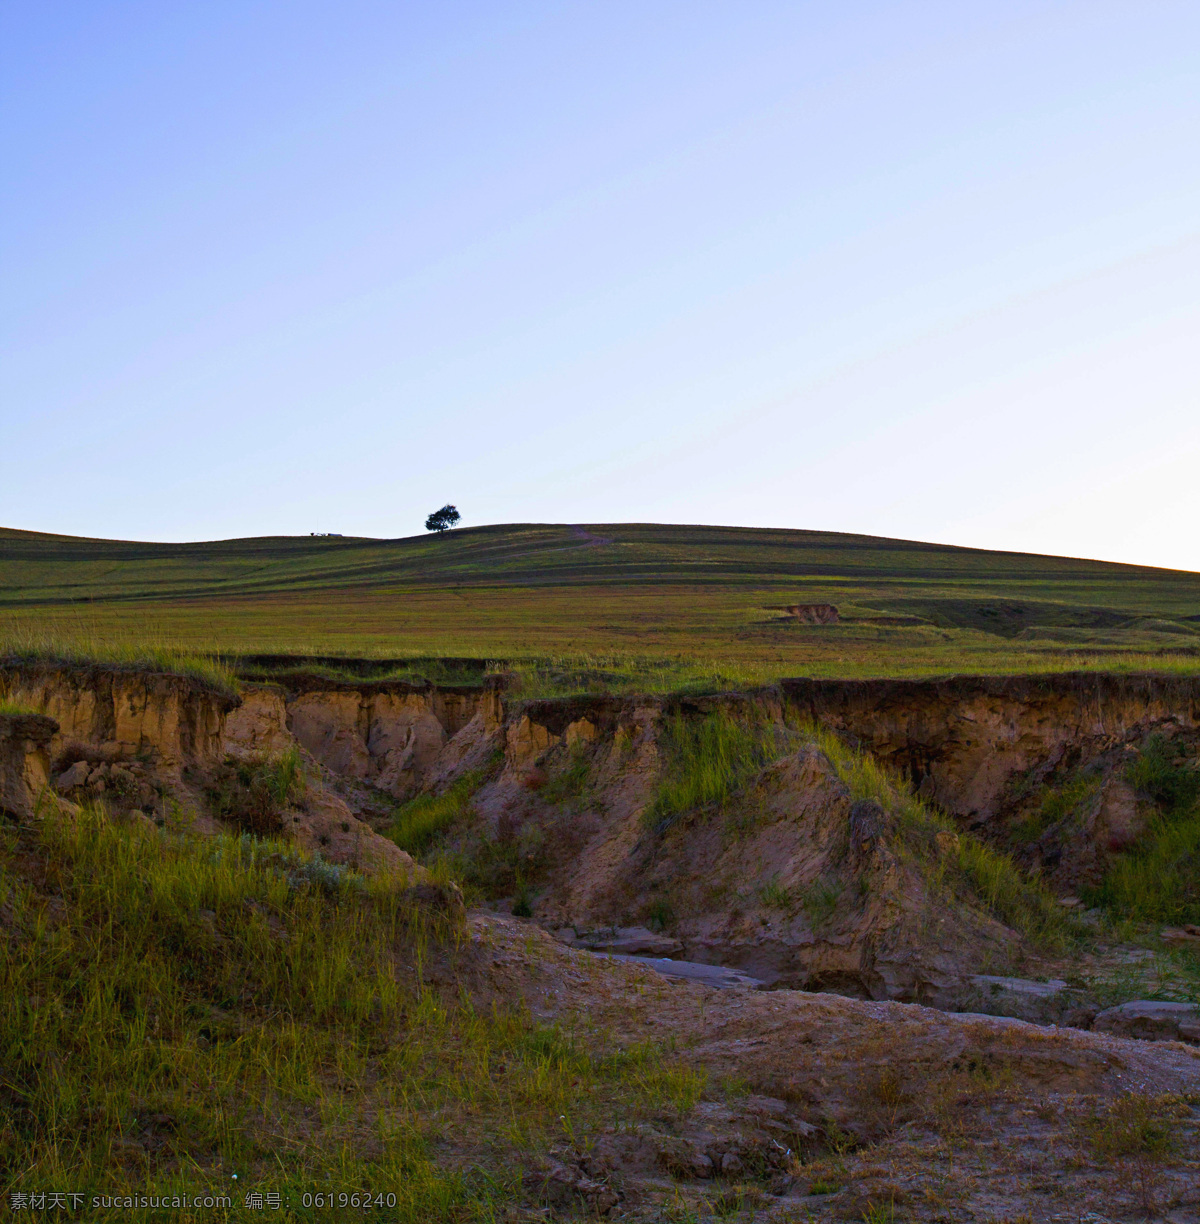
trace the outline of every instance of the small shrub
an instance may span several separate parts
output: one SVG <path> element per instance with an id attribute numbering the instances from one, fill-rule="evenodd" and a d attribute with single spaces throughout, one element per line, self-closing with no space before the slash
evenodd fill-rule
<path id="1" fill-rule="evenodd" d="M 1048 789 L 1044 795 L 1038 809 L 1015 828 L 1013 835 L 1018 842 L 1028 844 L 1038 840 L 1046 831 L 1067 818 L 1080 813 L 1084 806 L 1096 796 L 1100 787 L 1100 779 L 1095 777 L 1080 776 L 1058 787 Z"/>
<path id="2" fill-rule="evenodd" d="M 773 880 L 759 889 L 759 900 L 765 907 L 786 910 L 791 908 L 794 902 L 790 891 L 777 880 Z"/>
<path id="3" fill-rule="evenodd" d="M 1163 808 L 1168 816 L 1182 816 L 1194 807 L 1200 795 L 1200 772 L 1189 768 L 1182 761 L 1182 752 L 1175 744 L 1159 735 L 1151 736 L 1126 771 L 1126 779 L 1137 791 Z"/>
<path id="4" fill-rule="evenodd" d="M 298 860 L 287 874 L 288 883 L 293 890 L 311 888 L 328 897 L 334 896 L 348 887 L 362 888 L 362 878 L 345 866 L 324 861 L 318 852 L 309 859 Z"/>
<path id="5" fill-rule="evenodd" d="M 1169 1154 L 1175 1145 L 1179 1119 L 1189 1112 L 1185 1102 L 1173 1095 L 1154 1096 L 1129 1091 L 1116 1099 L 1103 1112 L 1087 1120 L 1084 1129 L 1097 1155 L 1112 1159 L 1135 1157 L 1161 1158 Z"/>
<path id="6" fill-rule="evenodd" d="M 208 797 L 217 816 L 258 837 L 276 836 L 284 830 L 283 814 L 289 806 L 304 797 L 307 785 L 299 750 L 293 747 L 278 757 L 239 761 L 227 761 L 208 790 Z"/>
<path id="7" fill-rule="evenodd" d="M 657 932 L 661 932 L 671 925 L 676 920 L 670 901 L 664 898 L 657 898 L 648 905 L 645 919 L 648 929 Z"/>
<path id="8" fill-rule="evenodd" d="M 540 786 L 540 798 L 549 804 L 555 804 L 578 800 L 586 794 L 590 782 L 591 772 L 589 761 L 581 751 L 572 754 L 569 762 L 565 768 L 547 778 Z"/>
<path id="9" fill-rule="evenodd" d="M 837 905 L 842 895 L 843 887 L 839 884 L 818 880 L 797 890 L 799 902 L 814 929 L 819 928 L 829 922 L 836 911 Z"/>
<path id="10" fill-rule="evenodd" d="M 527 886 L 522 884 L 519 888 L 511 910 L 513 917 L 531 918 L 533 914 L 531 894 Z"/>

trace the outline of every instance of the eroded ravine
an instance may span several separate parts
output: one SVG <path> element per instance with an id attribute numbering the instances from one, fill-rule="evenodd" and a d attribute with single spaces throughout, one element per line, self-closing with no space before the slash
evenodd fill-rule
<path id="1" fill-rule="evenodd" d="M 93 779 L 106 767 L 133 779 L 201 809 L 208 780 L 224 761 L 272 758 L 297 745 L 322 772 L 285 831 L 336 862 L 410 862 L 385 836 L 398 802 L 469 783 L 469 828 L 450 849 L 486 851 L 494 869 L 486 885 L 496 897 L 519 891 L 532 916 L 566 943 L 621 953 L 631 932 L 644 942 L 632 952 L 726 967 L 768 984 L 954 1006 L 972 977 L 1011 970 L 1021 940 L 986 907 L 936 884 L 958 856 L 953 828 L 913 825 L 902 795 L 867 802 L 856 794 L 836 762 L 797 726 L 825 728 L 911 782 L 931 807 L 986 835 L 1021 815 L 1030 794 L 1068 772 L 1090 767 L 1097 777 L 1065 847 L 1044 837 L 1028 849 L 1066 890 L 1120 852 L 1139 816 L 1120 762 L 1152 733 L 1195 743 L 1200 684 L 1184 678 L 1085 675 L 876 682 L 790 681 L 749 693 L 697 698 L 577 698 L 530 701 L 507 697 L 498 678 L 476 687 L 298 678 L 286 684 L 243 684 L 240 699 L 176 677 L 101 668 L 24 667 L 4 671 L 2 695 L 30 710 L 0 727 L 0 803 L 18 814 L 32 811 L 39 791 L 69 775 Z M 777 749 L 732 805 L 700 805 L 665 822 L 651 817 L 662 780 L 676 765 L 664 744 L 669 728 L 717 719 L 771 729 Z"/>

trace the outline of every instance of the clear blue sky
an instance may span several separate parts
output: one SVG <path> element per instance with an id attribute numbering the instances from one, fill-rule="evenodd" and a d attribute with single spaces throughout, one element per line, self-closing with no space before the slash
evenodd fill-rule
<path id="1" fill-rule="evenodd" d="M 383 536 L 415 534 L 430 509 L 455 501 L 467 523 L 669 521 L 821 528 L 1200 568 L 1200 4 L 1146 1 L 1058 3 L 625 2 L 416 2 L 8 3 L 0 8 L 0 286 L 0 525 L 87 535 L 185 540 L 320 530 Z"/>

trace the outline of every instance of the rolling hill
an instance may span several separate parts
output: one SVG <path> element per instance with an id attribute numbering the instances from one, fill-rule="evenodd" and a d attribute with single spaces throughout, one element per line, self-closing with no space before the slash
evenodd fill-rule
<path id="1" fill-rule="evenodd" d="M 225 653 L 331 654 L 394 658 L 468 656 L 620 675 L 633 666 L 644 678 L 702 670 L 735 680 L 783 674 L 864 675 L 1105 667 L 1192 669 L 1200 664 L 1200 575 L 1189 572 L 827 532 L 641 524 L 583 526 L 528 524 L 465 528 L 447 534 L 386 540 L 349 537 L 268 537 L 180 544 L 115 541 L 0 530 L 0 619 L 6 638 L 99 643 L 149 639 L 192 650 Z M 825 602 L 838 607 L 838 624 L 807 625 L 787 613 L 788 606 Z"/>

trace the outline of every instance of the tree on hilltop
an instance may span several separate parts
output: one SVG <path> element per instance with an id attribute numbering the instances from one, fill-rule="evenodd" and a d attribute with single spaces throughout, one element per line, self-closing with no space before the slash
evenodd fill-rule
<path id="1" fill-rule="evenodd" d="M 447 504 L 427 517 L 425 524 L 426 530 L 433 531 L 440 533 L 455 526 L 460 520 L 460 515 L 455 506 Z"/>

